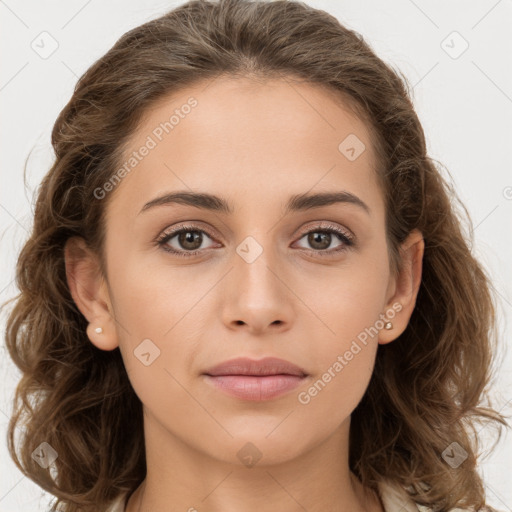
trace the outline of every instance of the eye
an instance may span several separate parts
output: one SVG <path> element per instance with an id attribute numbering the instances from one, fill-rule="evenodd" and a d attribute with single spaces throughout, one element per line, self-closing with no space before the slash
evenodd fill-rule
<path id="1" fill-rule="evenodd" d="M 156 241 L 157 245 L 167 252 L 180 257 L 192 257 L 214 246 L 204 247 L 203 243 L 208 239 L 212 240 L 213 236 L 205 230 L 200 228 L 196 225 L 183 225 L 164 232 Z M 353 236 L 348 232 L 334 225 L 327 225 L 323 224 L 306 232 L 300 237 L 299 241 L 307 236 L 307 242 L 313 248 L 299 247 L 322 257 L 334 256 L 347 249 L 355 244 Z M 336 241 L 336 237 L 340 244 L 334 248 L 330 248 L 332 243 Z"/>
<path id="2" fill-rule="evenodd" d="M 308 231 L 302 235 L 299 241 L 306 237 L 306 242 L 313 248 L 301 247 L 322 256 L 330 256 L 335 255 L 342 251 L 346 250 L 354 244 L 353 236 L 347 232 L 336 226 L 332 225 L 322 225 Z M 330 245 L 336 241 L 336 237 L 340 243 L 333 249 Z"/>
<path id="3" fill-rule="evenodd" d="M 202 245 L 205 240 L 204 235 L 211 240 L 211 235 L 204 230 L 200 229 L 196 226 L 180 226 L 179 228 L 164 232 L 157 242 L 164 250 L 178 256 L 189 257 L 197 254 L 206 248 Z M 174 241 L 174 245 L 170 243 Z"/>

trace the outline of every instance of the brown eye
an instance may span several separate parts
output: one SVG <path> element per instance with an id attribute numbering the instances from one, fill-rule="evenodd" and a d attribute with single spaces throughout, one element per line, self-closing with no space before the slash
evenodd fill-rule
<path id="1" fill-rule="evenodd" d="M 202 243 L 203 238 L 201 232 L 197 231 L 182 231 L 177 234 L 177 240 L 181 248 L 188 250 L 196 250 L 200 248 Z"/>
<path id="2" fill-rule="evenodd" d="M 317 228 L 303 234 L 302 239 L 307 237 L 306 241 L 309 247 L 302 247 L 318 254 L 325 256 L 336 254 L 355 244 L 352 237 L 336 226 L 332 226 L 328 227 Z M 330 245 L 337 240 L 341 243 L 333 248 Z"/>
<path id="3" fill-rule="evenodd" d="M 211 247 L 202 247 L 203 243 L 208 239 L 212 240 L 212 237 L 205 231 L 194 226 L 181 226 L 181 227 L 164 233 L 157 241 L 158 245 L 162 247 L 166 251 L 176 255 L 186 257 L 195 255 Z"/>
<path id="4" fill-rule="evenodd" d="M 316 231 L 315 232 L 311 232 L 307 234 L 308 242 L 314 250 L 325 250 L 330 246 L 332 237 L 332 233 Z"/>

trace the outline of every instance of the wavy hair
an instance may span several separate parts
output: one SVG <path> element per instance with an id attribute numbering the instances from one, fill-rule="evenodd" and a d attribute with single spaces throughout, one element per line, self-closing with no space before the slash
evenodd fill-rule
<path id="1" fill-rule="evenodd" d="M 71 98 L 54 123 L 51 140 L 56 159 L 38 189 L 33 229 L 19 255 L 16 271 L 17 295 L 7 319 L 6 347 L 20 374 L 7 433 L 10 456 L 24 474 L 57 498 L 52 510 L 90 512 L 106 507 L 123 492 L 132 492 L 144 479 L 146 470 L 142 405 L 131 386 L 119 350 L 100 351 L 86 338 L 86 321 L 72 299 L 66 278 L 63 247 L 70 236 L 81 236 L 100 256 L 104 266 L 105 210 L 109 197 L 99 201 L 93 193 L 117 171 L 126 144 L 146 113 L 159 99 L 200 81 L 224 76 L 293 79 L 323 87 L 366 122 L 378 159 L 378 176 L 386 207 L 386 235 L 393 273 L 400 268 L 399 245 L 415 227 L 421 231 L 425 242 L 422 278 L 415 308 L 406 330 L 392 343 L 378 346 L 374 371 L 364 396 L 351 416 L 349 467 L 364 485 L 375 490 L 383 477 L 402 485 L 416 502 L 444 512 L 455 507 L 485 507 L 485 491 L 476 466 L 480 448 L 476 425 L 484 421 L 500 428 L 508 422 L 489 403 L 488 391 L 497 343 L 496 304 L 489 275 L 472 254 L 472 230 L 464 231 L 464 222 L 472 225 L 467 211 L 435 162 L 427 155 L 424 132 L 414 109 L 408 79 L 377 56 L 360 34 L 343 26 L 334 16 L 298 1 L 192 0 L 127 32 L 79 78 Z M 32 453 L 44 441 L 58 453 L 50 471 L 34 461 Z M 467 452 L 467 460 L 454 469 L 441 456 L 455 442 Z"/>

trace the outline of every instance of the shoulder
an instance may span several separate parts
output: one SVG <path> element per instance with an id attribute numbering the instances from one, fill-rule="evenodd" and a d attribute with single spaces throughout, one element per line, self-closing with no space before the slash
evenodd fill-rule
<path id="1" fill-rule="evenodd" d="M 128 496 L 128 493 L 123 493 L 116 498 L 116 500 L 112 502 L 110 506 L 104 511 L 107 512 L 125 512 L 126 501 Z"/>
<path id="2" fill-rule="evenodd" d="M 408 494 L 405 489 L 398 484 L 390 480 L 381 480 L 378 484 L 378 493 L 381 499 L 383 507 L 385 512 L 429 512 L 430 508 L 416 504 Z"/>
<path id="3" fill-rule="evenodd" d="M 381 480 L 378 485 L 378 492 L 382 502 L 385 512 L 433 512 L 432 508 L 415 503 L 404 488 L 390 480 Z M 454 508 L 449 512 L 473 512 L 472 509 Z M 497 510 L 487 506 L 482 512 L 501 512 Z"/>
<path id="4" fill-rule="evenodd" d="M 415 503 L 403 487 L 389 480 L 382 480 L 378 485 L 378 491 L 384 507 L 384 512 L 433 512 L 432 508 Z M 105 512 L 125 512 L 126 500 L 129 493 L 124 493 L 115 500 Z M 456 508 L 450 512 L 473 512 L 468 509 Z M 481 512 L 499 512 L 501 511 L 488 507 Z"/>

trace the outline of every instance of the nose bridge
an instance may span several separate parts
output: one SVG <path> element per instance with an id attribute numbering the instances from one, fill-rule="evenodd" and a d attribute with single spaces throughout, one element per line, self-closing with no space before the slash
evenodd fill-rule
<path id="1" fill-rule="evenodd" d="M 233 268 L 230 274 L 229 292 L 224 296 L 223 315 L 226 322 L 232 324 L 246 323 L 255 329 L 262 329 L 274 323 L 281 324 L 290 322 L 292 307 L 290 295 L 285 284 L 286 279 L 282 274 L 283 266 L 279 260 L 279 251 L 275 244 L 272 232 L 249 235 L 237 245 L 233 257 Z"/>
<path id="2" fill-rule="evenodd" d="M 234 263 L 235 267 L 235 277 L 240 287 L 240 291 L 249 292 L 245 295 L 251 295 L 256 297 L 263 293 L 264 296 L 280 292 L 276 289 L 283 286 L 279 284 L 275 274 L 280 266 L 278 260 L 278 249 L 274 244 L 272 233 L 269 233 L 261 233 L 248 236 L 240 242 L 236 248 L 236 254 Z M 271 297 L 266 297 L 267 301 Z"/>

